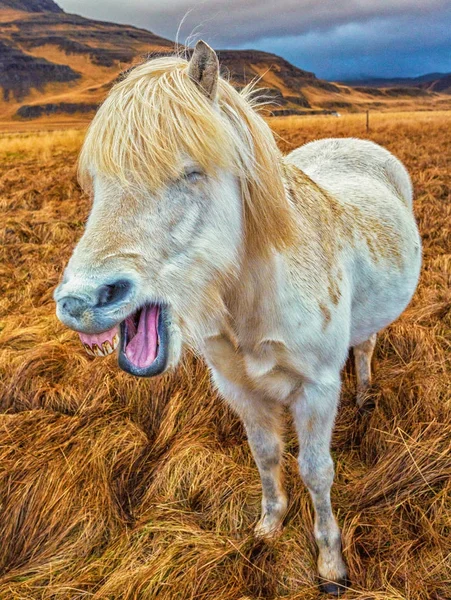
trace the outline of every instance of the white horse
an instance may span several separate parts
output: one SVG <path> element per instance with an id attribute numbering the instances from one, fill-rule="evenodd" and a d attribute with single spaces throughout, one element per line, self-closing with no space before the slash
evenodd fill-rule
<path id="1" fill-rule="evenodd" d="M 93 192 L 93 207 L 85 231 L 72 256 L 55 294 L 59 320 L 79 332 L 89 354 L 104 355 L 118 347 L 119 366 L 137 376 L 157 375 L 179 361 L 183 341 L 204 355 L 218 390 L 242 418 L 263 485 L 262 516 L 255 531 L 266 537 L 278 532 L 288 504 L 281 480 L 281 422 L 285 406 L 291 411 L 299 437 L 299 468 L 315 507 L 315 536 L 319 551 L 318 568 L 323 590 L 339 595 L 346 584 L 346 569 L 341 552 L 340 532 L 332 512 L 330 494 L 334 470 L 329 448 L 340 392 L 340 372 L 352 346 L 356 362 L 359 404 L 363 402 L 371 378 L 370 363 L 378 332 L 398 317 L 411 299 L 417 284 L 421 260 L 421 245 L 412 209 L 412 185 L 401 162 L 375 143 L 353 139 L 326 139 L 305 145 L 284 157 L 279 151 L 268 126 L 253 108 L 249 91 L 239 93 L 219 75 L 218 58 L 209 46 L 199 41 L 189 62 L 175 57 L 154 59 L 137 67 L 115 85 L 90 126 L 80 158 L 80 181 Z"/>

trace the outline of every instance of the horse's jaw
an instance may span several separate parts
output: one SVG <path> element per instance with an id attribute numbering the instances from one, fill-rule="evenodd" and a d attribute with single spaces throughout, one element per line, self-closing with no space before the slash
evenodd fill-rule
<path id="1" fill-rule="evenodd" d="M 93 335 L 80 333 L 80 338 L 88 354 L 95 356 L 106 356 L 118 348 L 118 363 L 120 368 L 130 374 L 140 377 L 151 377 L 163 373 L 168 367 L 170 351 L 170 334 L 168 310 L 164 305 L 152 304 L 146 304 L 113 328 L 105 332 Z"/>

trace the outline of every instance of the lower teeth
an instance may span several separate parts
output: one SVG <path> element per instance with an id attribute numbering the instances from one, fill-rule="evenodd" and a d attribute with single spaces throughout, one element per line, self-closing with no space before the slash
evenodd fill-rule
<path id="1" fill-rule="evenodd" d="M 93 344 L 92 347 L 85 343 L 84 347 L 88 355 L 95 357 L 95 356 L 104 357 L 112 353 L 117 347 L 119 342 L 119 337 L 116 333 L 111 341 L 111 342 L 107 340 L 102 343 L 102 347 L 100 347 L 96 344 Z"/>
<path id="2" fill-rule="evenodd" d="M 88 355 L 92 356 L 96 356 L 95 355 L 93 351 L 89 345 L 85 343 L 84 346 L 85 349 Z"/>

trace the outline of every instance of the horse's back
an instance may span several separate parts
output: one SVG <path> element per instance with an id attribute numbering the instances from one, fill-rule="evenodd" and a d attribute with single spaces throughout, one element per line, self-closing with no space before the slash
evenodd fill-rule
<path id="1" fill-rule="evenodd" d="M 412 208 L 413 193 L 411 181 L 408 173 L 402 162 L 386 149 L 370 141 L 353 138 L 328 138 L 309 143 L 296 149 L 287 157 L 288 161 L 293 163 L 300 168 L 314 181 L 321 187 L 335 194 L 340 191 L 340 186 L 345 188 L 354 184 L 360 187 L 365 180 L 370 187 L 376 182 L 389 190 L 404 203 Z"/>
<path id="2" fill-rule="evenodd" d="M 419 235 L 412 209 L 412 187 L 408 173 L 402 163 L 388 151 L 372 142 L 350 138 L 338 139 L 326 139 L 310 143 L 292 152 L 286 160 L 302 170 L 324 192 L 343 208 L 333 233 L 342 250 L 337 253 L 336 259 L 347 274 L 346 280 L 350 288 L 348 296 L 351 302 L 351 345 L 361 342 L 396 319 L 411 299 L 417 284 L 421 260 L 421 248 Z M 310 210 L 314 210 L 314 205 L 310 205 Z M 319 228 L 323 227 L 319 218 Z"/>

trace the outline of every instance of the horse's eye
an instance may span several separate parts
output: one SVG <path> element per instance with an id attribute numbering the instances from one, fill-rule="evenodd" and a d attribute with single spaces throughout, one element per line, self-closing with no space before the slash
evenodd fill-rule
<path id="1" fill-rule="evenodd" d="M 204 178 L 204 174 L 201 170 L 197 169 L 191 169 L 193 170 L 186 171 L 184 175 L 184 179 L 191 183 L 195 183 Z"/>

